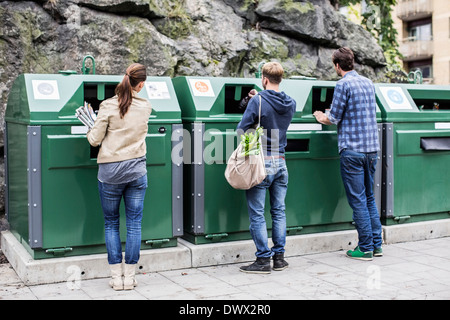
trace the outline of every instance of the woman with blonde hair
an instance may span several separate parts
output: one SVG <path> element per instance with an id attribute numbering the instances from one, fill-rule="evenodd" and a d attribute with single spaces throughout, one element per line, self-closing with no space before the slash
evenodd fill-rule
<path id="1" fill-rule="evenodd" d="M 98 183 L 105 224 L 105 240 L 112 277 L 110 284 L 114 290 L 131 290 L 137 283 L 135 279 L 135 268 L 140 256 L 141 234 L 141 224 L 143 212 L 144 199 L 147 186 L 146 155 L 146 145 L 145 140 L 148 130 L 148 120 L 152 109 L 149 101 L 136 95 L 144 86 L 146 78 L 146 67 L 135 62 L 126 69 L 126 73 L 121 83 L 116 87 L 115 96 L 102 102 L 100 106 L 94 127 L 87 133 L 87 139 L 92 146 L 100 146 L 97 162 L 99 167 L 98 172 Z M 119 229 L 119 208 L 122 198 L 124 199 L 127 231 L 125 250 L 125 263 L 122 269 L 122 250 Z"/>

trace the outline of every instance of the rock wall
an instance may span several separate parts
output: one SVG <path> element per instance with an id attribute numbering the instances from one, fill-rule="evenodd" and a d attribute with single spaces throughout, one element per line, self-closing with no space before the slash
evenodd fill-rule
<path id="1" fill-rule="evenodd" d="M 349 22 L 331 6 L 328 0 L 105 0 L 37 0 L 33 1 L 0 1 L 0 120 L 2 124 L 9 89 L 19 73 L 56 73 L 60 70 L 80 70 L 83 56 L 90 54 L 96 58 L 96 74 L 122 74 L 130 63 L 139 62 L 147 66 L 149 75 L 164 76 L 192 75 L 209 76 L 253 77 L 258 65 L 262 61 L 276 60 L 282 63 L 288 76 L 295 75 L 311 76 L 326 80 L 337 79 L 330 57 L 334 49 L 343 46 L 350 46 L 355 52 L 358 71 L 374 80 L 381 79 L 384 74 L 385 59 L 382 51 L 372 36 L 360 26 Z M 3 133 L 0 132 L 0 145 L 3 145 Z M 0 183 L 3 178 L 0 170 Z"/>

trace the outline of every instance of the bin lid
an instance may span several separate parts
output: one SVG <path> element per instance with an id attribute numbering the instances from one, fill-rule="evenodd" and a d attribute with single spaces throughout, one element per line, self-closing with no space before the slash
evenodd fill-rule
<path id="1" fill-rule="evenodd" d="M 99 105 L 103 100 L 113 96 L 116 85 L 121 82 L 123 76 L 117 75 L 78 75 L 63 73 L 65 74 L 22 74 L 15 80 L 9 94 L 5 117 L 5 122 L 16 122 L 34 125 L 47 124 L 82 124 L 75 116 L 75 110 L 87 100 L 91 100 Z M 172 83 L 169 77 L 147 77 L 144 88 L 140 91 L 138 95 L 149 100 L 152 106 L 152 113 L 148 123 L 181 123 L 181 112 Z"/>
<path id="2" fill-rule="evenodd" d="M 376 84 L 375 87 L 377 99 L 377 103 L 381 110 L 383 122 L 417 122 L 450 121 L 450 86 L 411 84 Z"/>
<path id="3" fill-rule="evenodd" d="M 185 77 L 176 77 L 172 79 L 173 84 L 181 107 L 183 121 L 220 122 L 240 122 L 244 110 L 237 107 L 242 99 L 247 96 L 248 92 L 252 89 L 256 89 L 258 92 L 263 90 L 260 78 L 239 78 L 217 77 L 199 77 L 187 76 Z M 302 97 L 302 93 L 293 84 L 295 80 L 284 79 L 280 85 L 280 90 L 284 92 L 297 101 L 297 110 L 294 115 L 294 119 L 301 117 L 301 110 L 299 102 Z"/>

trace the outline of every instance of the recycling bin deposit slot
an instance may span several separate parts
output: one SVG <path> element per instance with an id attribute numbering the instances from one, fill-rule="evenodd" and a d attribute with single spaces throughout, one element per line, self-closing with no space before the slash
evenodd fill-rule
<path id="1" fill-rule="evenodd" d="M 241 114 L 246 110 L 239 107 L 241 100 L 248 96 L 248 93 L 253 89 L 257 89 L 257 86 L 253 85 L 225 85 L 224 89 L 225 91 L 225 98 L 224 102 L 225 106 L 225 114 Z"/>
<path id="2" fill-rule="evenodd" d="M 321 87 L 321 88 L 317 87 L 313 87 L 312 94 L 312 114 L 316 111 L 321 111 L 325 113 L 325 109 L 330 109 L 332 103 L 334 92 L 334 88 Z"/>
<path id="3" fill-rule="evenodd" d="M 109 84 L 99 83 L 84 83 L 84 101 L 90 104 L 96 114 L 97 114 L 101 103 L 106 99 L 113 97 L 115 94 L 115 89 L 118 83 Z M 100 147 L 98 146 L 96 147 L 90 146 L 90 159 L 96 159 L 98 155 Z"/>
<path id="4" fill-rule="evenodd" d="M 94 111 L 98 111 L 100 105 L 103 100 L 113 97 L 115 94 L 115 89 L 118 83 L 107 84 L 101 83 L 84 83 L 84 100 L 89 103 L 90 103 Z"/>
<path id="5" fill-rule="evenodd" d="M 426 151 L 450 151 L 450 137 L 440 137 L 432 138 L 434 137 L 430 137 L 428 138 L 421 138 L 420 141 L 421 149 L 425 150 Z"/>
<path id="6" fill-rule="evenodd" d="M 411 88 L 407 89 L 407 90 L 417 107 L 422 111 L 445 111 L 450 111 L 450 90 L 447 89 L 438 91 L 436 90 L 431 91 L 427 90 L 427 86 L 420 86 L 423 88 Z"/>

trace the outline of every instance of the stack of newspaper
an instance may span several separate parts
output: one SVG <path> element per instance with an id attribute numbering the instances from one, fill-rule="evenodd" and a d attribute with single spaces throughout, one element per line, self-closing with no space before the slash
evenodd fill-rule
<path id="1" fill-rule="evenodd" d="M 86 126 L 90 129 L 93 127 L 97 116 L 96 115 L 93 110 L 93 109 L 89 103 L 85 102 L 84 105 L 76 109 L 76 117 Z"/>

